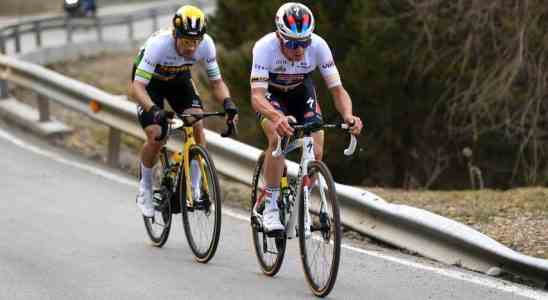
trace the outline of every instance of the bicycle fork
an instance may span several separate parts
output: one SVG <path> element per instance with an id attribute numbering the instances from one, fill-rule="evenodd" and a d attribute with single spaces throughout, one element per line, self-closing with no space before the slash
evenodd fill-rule
<path id="1" fill-rule="evenodd" d="M 314 159 L 314 146 L 312 137 L 308 136 L 303 138 L 303 150 L 301 159 L 301 163 L 297 179 L 297 188 L 296 203 L 290 216 L 290 219 L 286 228 L 287 239 L 295 238 L 298 228 L 296 225 L 296 220 L 300 207 L 301 203 L 300 199 L 303 199 L 302 204 L 304 205 L 305 213 L 305 237 L 310 236 L 310 214 L 309 210 L 310 196 L 310 189 L 312 182 L 308 175 L 308 163 Z"/>

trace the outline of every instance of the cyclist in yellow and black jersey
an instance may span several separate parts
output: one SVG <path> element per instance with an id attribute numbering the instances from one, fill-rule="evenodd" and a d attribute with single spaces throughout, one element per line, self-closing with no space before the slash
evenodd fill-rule
<path id="1" fill-rule="evenodd" d="M 172 28 L 158 31 L 149 38 L 141 49 L 133 64 L 132 80 L 130 84 L 129 95 L 138 102 L 138 117 L 147 137 L 141 152 L 141 171 L 142 177 L 140 182 L 137 203 L 144 216 L 151 217 L 154 213 L 152 203 L 152 167 L 155 163 L 159 152 L 165 141 L 159 139 L 164 139 L 165 129 L 170 113 L 164 110 L 164 99 L 166 99 L 172 108 L 178 113 L 187 112 L 194 113 L 203 111 L 202 102 L 191 75 L 191 69 L 194 64 L 202 61 L 205 65 L 213 96 L 222 105 L 230 120 L 237 121 L 238 109 L 231 99 L 229 90 L 222 78 L 216 58 L 216 49 L 212 38 L 206 34 L 206 18 L 203 12 L 197 7 L 186 5 L 178 9 L 172 20 Z M 205 138 L 202 121 L 194 124 L 194 131 L 197 142 L 205 146 Z M 191 163 L 191 172 L 200 172 L 196 165 Z M 197 188 L 198 182 L 193 182 L 193 188 Z"/>

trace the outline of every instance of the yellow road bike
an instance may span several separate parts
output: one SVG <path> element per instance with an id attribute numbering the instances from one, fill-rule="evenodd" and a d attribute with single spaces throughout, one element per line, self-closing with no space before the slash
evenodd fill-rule
<path id="1" fill-rule="evenodd" d="M 203 118 L 214 116 L 226 116 L 221 112 L 205 112 L 203 113 L 193 113 L 175 114 L 174 118 L 169 121 L 166 134 L 168 138 L 175 135 L 181 135 L 183 140 L 181 152 L 171 153 L 165 146 L 161 149 L 159 159 L 153 169 L 153 203 L 155 212 L 153 217 L 143 217 L 147 233 L 154 246 L 161 247 L 166 243 L 170 232 L 173 215 L 181 213 L 183 225 L 188 243 L 197 260 L 202 263 L 208 262 L 214 255 L 219 241 L 221 226 L 221 194 L 218 179 L 213 161 L 204 147 L 196 143 L 192 125 Z M 221 135 L 226 137 L 232 134 L 234 127 L 229 120 L 227 129 Z M 192 186 L 193 181 L 199 184 L 197 188 Z"/>

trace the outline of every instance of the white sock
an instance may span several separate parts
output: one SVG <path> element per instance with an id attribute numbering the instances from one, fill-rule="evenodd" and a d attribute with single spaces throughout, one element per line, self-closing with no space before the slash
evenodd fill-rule
<path id="1" fill-rule="evenodd" d="M 140 182 L 140 187 L 144 188 L 149 189 L 152 187 L 152 168 L 148 168 L 144 166 L 142 162 L 141 163 L 141 174 L 142 176 Z"/>
<path id="2" fill-rule="evenodd" d="M 266 190 L 267 197 L 266 200 L 266 209 L 269 210 L 278 210 L 277 202 L 278 196 L 279 198 L 280 189 L 277 187 L 267 187 Z"/>
<path id="3" fill-rule="evenodd" d="M 199 162 L 196 160 L 191 160 L 190 165 L 191 177 L 192 183 L 192 187 L 193 189 L 198 191 L 199 193 L 199 185 L 201 181 L 201 175 Z"/>

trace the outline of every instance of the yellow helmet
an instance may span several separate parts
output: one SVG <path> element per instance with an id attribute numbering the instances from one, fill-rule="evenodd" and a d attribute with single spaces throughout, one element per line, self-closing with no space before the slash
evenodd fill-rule
<path id="1" fill-rule="evenodd" d="M 198 38 L 202 38 L 206 31 L 206 18 L 204 13 L 198 8 L 194 6 L 190 5 L 185 5 L 178 9 L 173 18 L 173 25 L 176 37 L 179 38 L 183 37 Z"/>

